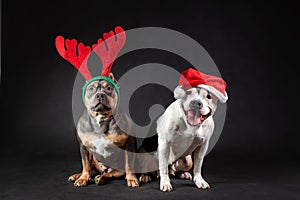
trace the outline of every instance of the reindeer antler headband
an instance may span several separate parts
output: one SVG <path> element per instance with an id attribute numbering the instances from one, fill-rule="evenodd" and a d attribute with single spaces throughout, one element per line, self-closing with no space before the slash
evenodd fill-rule
<path id="1" fill-rule="evenodd" d="M 83 103 L 86 88 L 92 81 L 99 80 L 105 80 L 112 84 L 116 90 L 120 99 L 120 94 L 119 89 L 115 82 L 108 77 L 110 71 L 112 67 L 112 65 L 118 54 L 124 45 L 126 40 L 126 36 L 125 32 L 122 27 L 118 26 L 114 29 L 116 34 L 112 31 L 103 34 L 104 39 L 98 39 L 97 43 L 92 45 L 92 49 L 90 46 L 86 46 L 82 43 L 78 43 L 76 39 L 71 40 L 67 39 L 65 40 L 63 36 L 57 36 L 55 41 L 55 45 L 58 52 L 62 57 L 73 65 L 82 75 L 87 81 L 84 86 L 82 92 Z M 87 64 L 91 49 L 98 55 L 102 62 L 102 72 L 100 76 L 93 77 L 90 72 Z"/>

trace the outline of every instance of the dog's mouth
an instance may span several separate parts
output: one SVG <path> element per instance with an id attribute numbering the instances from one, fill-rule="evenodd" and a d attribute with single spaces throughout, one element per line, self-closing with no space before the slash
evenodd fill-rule
<path id="1" fill-rule="evenodd" d="M 211 115 L 211 109 L 210 112 L 208 114 L 204 115 L 201 114 L 200 110 L 187 110 L 189 111 L 185 111 L 186 116 L 187 120 L 187 121 L 191 126 L 195 126 L 199 125 Z"/>
<path id="2" fill-rule="evenodd" d="M 111 110 L 111 107 L 110 107 L 106 105 L 102 103 L 104 102 L 99 101 L 96 105 L 91 107 L 91 110 L 94 111 L 107 111 Z"/>

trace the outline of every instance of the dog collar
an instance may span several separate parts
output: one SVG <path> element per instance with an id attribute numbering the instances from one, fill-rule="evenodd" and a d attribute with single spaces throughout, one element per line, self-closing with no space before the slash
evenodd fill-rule
<path id="1" fill-rule="evenodd" d="M 85 106 L 86 106 L 85 101 L 85 94 L 87 86 L 92 82 L 98 80 L 98 81 L 103 80 L 104 80 L 108 82 L 115 88 L 116 92 L 117 92 L 118 98 L 117 104 L 119 103 L 120 99 L 120 91 L 118 86 L 113 80 L 108 77 L 102 76 L 98 76 L 94 77 L 85 83 L 82 90 L 82 100 Z"/>

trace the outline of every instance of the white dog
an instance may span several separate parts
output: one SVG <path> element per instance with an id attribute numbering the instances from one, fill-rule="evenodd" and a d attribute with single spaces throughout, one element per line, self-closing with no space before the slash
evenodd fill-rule
<path id="1" fill-rule="evenodd" d="M 187 172 L 191 169 L 192 162 L 194 166 L 193 173 L 193 180 L 197 187 L 204 189 L 210 188 L 209 184 L 204 179 L 202 176 L 201 171 L 203 160 L 209 145 L 209 141 L 213 133 L 214 125 L 213 116 L 216 110 L 218 99 L 223 103 L 228 99 L 226 92 L 225 93 L 226 83 L 220 78 L 204 74 L 193 69 L 190 68 L 183 72 L 179 82 L 179 86 L 174 90 L 174 96 L 177 100 L 172 103 L 165 111 L 163 115 L 157 120 L 158 146 L 159 172 L 160 176 L 160 190 L 165 191 L 171 191 L 172 187 L 169 176 L 170 171 L 176 171 L 181 170 L 182 174 L 180 176 L 181 178 L 192 179 L 192 175 Z M 180 168 L 180 166 L 184 166 L 185 169 Z M 193 162 L 191 156 L 191 155 L 193 155 Z"/>

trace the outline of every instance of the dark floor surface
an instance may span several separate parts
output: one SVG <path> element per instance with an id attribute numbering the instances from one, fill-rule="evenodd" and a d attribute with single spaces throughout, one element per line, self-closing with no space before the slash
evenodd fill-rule
<path id="1" fill-rule="evenodd" d="M 0 199 L 9 199 L 13 200 L 22 199 L 65 199 L 139 199 L 220 199 L 256 199 L 272 200 L 279 199 L 300 199 L 300 163 L 295 161 L 281 161 L 250 158 L 242 161 L 228 158 L 217 159 L 208 157 L 205 161 L 203 169 L 204 176 L 210 184 L 212 188 L 208 190 L 197 189 L 191 181 L 174 178 L 172 180 L 174 191 L 168 193 L 164 193 L 159 190 L 159 181 L 155 180 L 150 183 L 142 185 L 138 188 L 128 188 L 124 179 L 110 181 L 107 185 L 98 186 L 93 183 L 89 184 L 87 187 L 77 188 L 67 181 L 67 177 L 73 173 L 77 172 L 81 169 L 79 157 L 75 156 L 56 157 L 43 155 L 45 156 L 30 156 L 19 158 L 13 157 L 7 158 L 1 166 L 1 173 L 0 186 L 1 190 Z"/>

